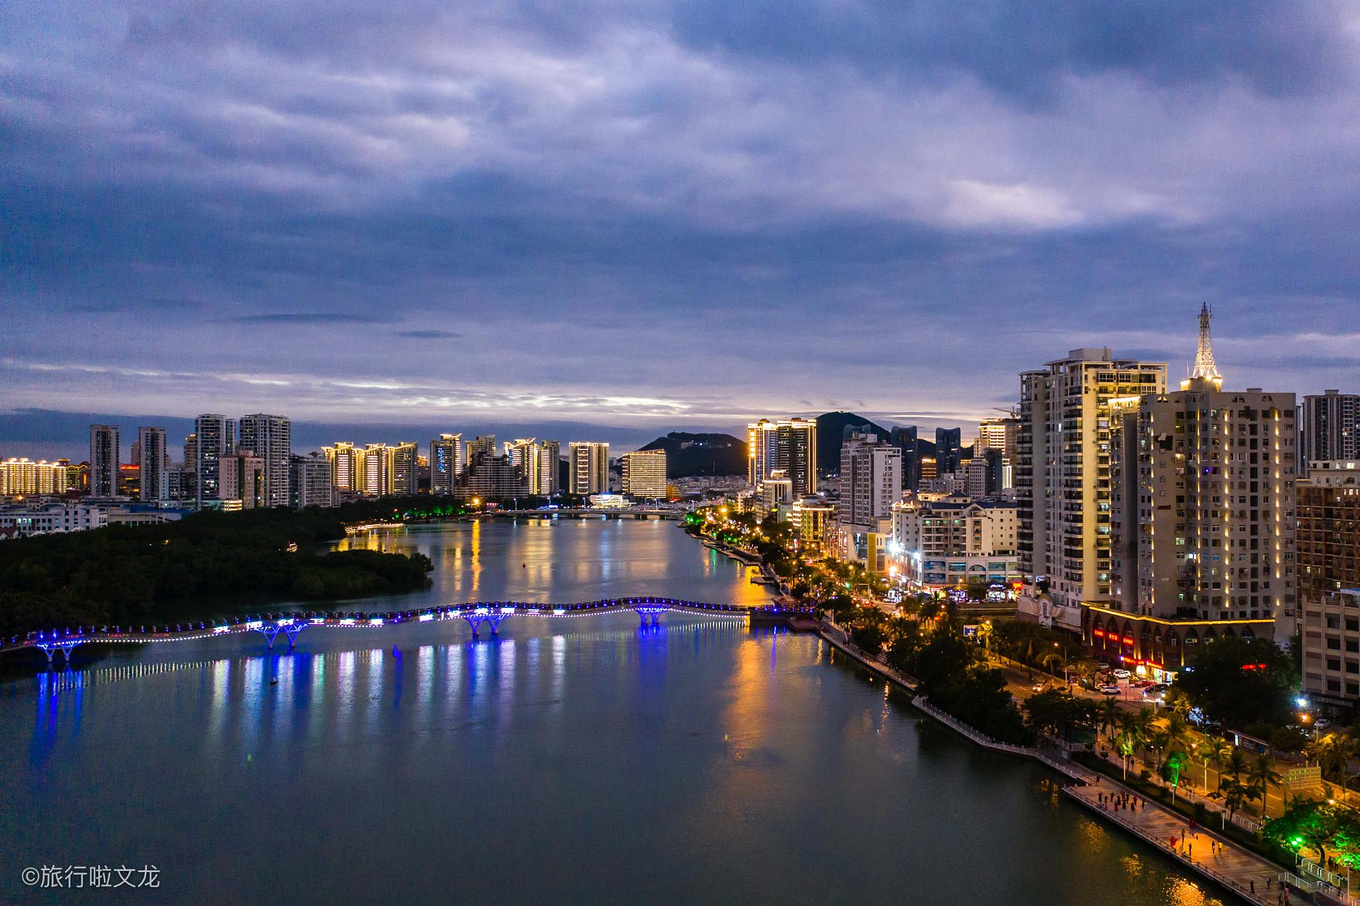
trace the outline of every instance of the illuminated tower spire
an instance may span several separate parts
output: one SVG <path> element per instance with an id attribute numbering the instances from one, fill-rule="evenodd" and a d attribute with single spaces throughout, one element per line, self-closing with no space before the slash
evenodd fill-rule
<path id="1" fill-rule="evenodd" d="M 1199 317 L 1199 333 L 1198 348 L 1191 377 L 1192 380 L 1202 379 L 1212 383 L 1221 390 L 1222 378 L 1215 365 L 1210 332 L 1210 322 L 1211 314 L 1206 302 L 1202 307 Z"/>

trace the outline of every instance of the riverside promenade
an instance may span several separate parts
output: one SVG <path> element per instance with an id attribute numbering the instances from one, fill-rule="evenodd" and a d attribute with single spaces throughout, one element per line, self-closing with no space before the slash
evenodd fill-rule
<path id="1" fill-rule="evenodd" d="M 997 751 L 1034 759 L 1077 782 L 1064 786 L 1064 792 L 1102 818 L 1138 836 L 1191 871 L 1248 902 L 1269 906 L 1278 906 L 1284 870 L 1273 863 L 1199 826 L 1192 833 L 1189 820 L 1147 799 L 1125 785 L 1035 747 L 1018 746 L 993 740 L 929 704 L 924 696 L 915 695 L 912 706 L 979 745 Z M 820 637 L 873 673 L 915 694 L 917 682 L 851 643 L 845 631 L 829 620 L 823 620 L 818 631 Z M 1298 904 L 1314 902 L 1307 882 L 1291 877 L 1289 902 Z M 1115 797 L 1136 801 L 1136 810 L 1112 806 Z"/>

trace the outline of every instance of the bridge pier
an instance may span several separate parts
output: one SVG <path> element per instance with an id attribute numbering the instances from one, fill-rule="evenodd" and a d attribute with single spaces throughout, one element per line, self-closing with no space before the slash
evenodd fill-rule
<path id="1" fill-rule="evenodd" d="M 644 605 L 632 608 L 639 614 L 641 621 L 641 626 L 645 627 L 649 625 L 649 617 L 651 626 L 658 626 L 659 615 L 667 610 L 666 606 L 650 605 Z"/>
<path id="2" fill-rule="evenodd" d="M 463 618 L 471 628 L 475 639 L 478 635 L 479 629 L 482 622 L 488 618 L 486 614 L 472 613 L 468 614 L 463 614 Z"/>
<path id="3" fill-rule="evenodd" d="M 61 650 L 66 668 L 70 668 L 70 652 L 84 640 L 60 640 L 62 641 L 41 642 L 37 645 L 46 655 L 48 672 L 52 672 L 54 668 L 54 658 L 56 651 Z"/>
<path id="4" fill-rule="evenodd" d="M 498 634 L 498 627 L 510 614 L 493 614 L 487 616 L 485 621 L 490 624 L 493 637 Z"/>

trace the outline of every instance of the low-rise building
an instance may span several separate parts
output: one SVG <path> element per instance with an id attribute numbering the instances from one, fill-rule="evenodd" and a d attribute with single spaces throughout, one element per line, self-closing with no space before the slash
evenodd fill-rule
<path id="1" fill-rule="evenodd" d="M 1016 551 L 1018 527 L 1017 508 L 1009 503 L 953 496 L 940 499 L 921 499 L 900 503 L 893 507 L 891 555 L 899 577 L 911 589 L 917 591 L 939 591 L 979 584 L 1008 588 L 1021 579 Z"/>
<path id="2" fill-rule="evenodd" d="M 140 524 L 176 521 L 182 517 L 184 511 L 161 509 L 144 506 L 123 506 L 109 503 L 69 502 L 36 502 L 29 505 L 0 506 L 0 538 L 26 537 L 46 534 L 94 530 L 112 524 Z"/>

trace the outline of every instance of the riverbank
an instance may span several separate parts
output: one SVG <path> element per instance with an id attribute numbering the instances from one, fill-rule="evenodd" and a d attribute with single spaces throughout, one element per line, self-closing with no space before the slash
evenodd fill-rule
<path id="1" fill-rule="evenodd" d="M 816 630 L 821 638 L 864 668 L 911 694 L 914 708 L 983 748 L 1035 760 L 1075 781 L 1063 787 L 1064 793 L 1091 809 L 1095 815 L 1138 836 L 1195 873 L 1249 902 L 1271 906 L 1284 878 L 1289 877 L 1296 897 L 1313 889 L 1310 883 L 1294 877 L 1277 865 L 1235 843 L 1199 827 L 1192 827 L 1190 820 L 1147 799 L 1129 787 L 1040 748 L 1013 745 L 993 740 L 935 707 L 919 694 L 916 680 L 889 667 L 883 660 L 856 647 L 836 623 L 824 619 Z M 1117 798 L 1138 801 L 1138 812 L 1102 805 Z M 1201 857 L 1193 857 L 1196 843 Z"/>

